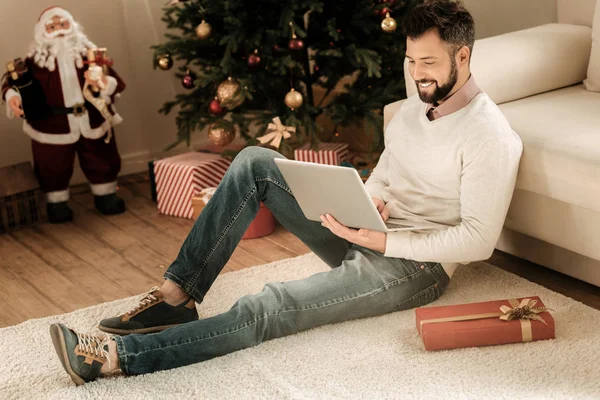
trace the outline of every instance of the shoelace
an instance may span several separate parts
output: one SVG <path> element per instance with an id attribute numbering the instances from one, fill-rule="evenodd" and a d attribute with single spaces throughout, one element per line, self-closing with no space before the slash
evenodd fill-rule
<path id="1" fill-rule="evenodd" d="M 94 355 L 108 361 L 109 368 L 111 368 L 111 364 L 110 357 L 108 351 L 103 348 L 110 342 L 110 338 L 106 336 L 102 339 L 92 334 L 85 334 L 77 332 L 78 341 L 79 349 L 87 354 Z"/>
<path id="2" fill-rule="evenodd" d="M 145 293 L 139 302 L 137 306 L 136 306 L 131 310 L 126 313 L 130 315 L 134 313 L 138 310 L 149 304 L 153 303 L 152 302 L 157 300 L 157 297 L 156 297 L 151 293 L 160 289 L 158 288 L 160 287 L 154 286 L 149 291 Z"/>

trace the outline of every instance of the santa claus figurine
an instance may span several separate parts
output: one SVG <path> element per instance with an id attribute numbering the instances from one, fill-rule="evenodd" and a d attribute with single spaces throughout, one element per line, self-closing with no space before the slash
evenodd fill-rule
<path id="1" fill-rule="evenodd" d="M 123 121 L 114 108 L 115 96 L 124 90 L 125 84 L 110 67 L 104 66 L 105 75 L 97 70 L 96 60 L 89 60 L 89 51 L 97 48 L 87 37 L 68 11 L 59 7 L 51 7 L 42 12 L 34 31 L 35 38 L 28 56 L 21 65 L 21 70 L 33 77 L 34 85 L 18 85 L 9 77 L 3 84 L 2 95 L 7 104 L 8 118 L 23 117 L 23 130 L 31 138 L 35 173 L 47 198 L 48 220 L 54 224 L 73 220 L 73 213 L 68 206 L 69 192 L 69 182 L 73 172 L 75 155 L 77 153 L 81 168 L 90 184 L 96 210 L 106 215 L 125 212 L 125 202 L 116 195 L 118 174 L 120 170 L 121 162 L 114 136 L 113 126 Z M 34 99 L 23 99 L 31 87 L 42 87 Z"/>

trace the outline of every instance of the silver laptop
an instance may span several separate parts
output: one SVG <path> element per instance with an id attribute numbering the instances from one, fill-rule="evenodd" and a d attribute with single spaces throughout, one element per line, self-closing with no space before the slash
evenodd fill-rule
<path id="1" fill-rule="evenodd" d="M 321 214 L 331 214 L 337 221 L 346 226 L 357 229 L 363 228 L 383 232 L 431 229 L 443 227 L 443 225 L 427 222 L 418 222 L 401 219 L 390 218 L 386 221 L 383 220 L 365 187 L 356 169 L 347 167 L 327 165 L 308 162 L 297 161 L 280 158 L 275 158 L 274 160 L 307 219 L 320 222 Z"/>

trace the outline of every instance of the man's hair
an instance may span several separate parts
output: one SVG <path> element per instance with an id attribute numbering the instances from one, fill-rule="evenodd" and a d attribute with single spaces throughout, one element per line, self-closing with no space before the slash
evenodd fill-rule
<path id="1" fill-rule="evenodd" d="M 465 8 L 460 0 L 453 1 L 449 0 L 427 0 L 410 11 L 406 17 L 403 25 L 404 35 L 411 39 L 417 39 L 427 32 L 433 29 L 437 30 L 443 42 L 450 44 L 450 55 L 454 56 L 458 50 L 463 46 L 467 46 L 472 54 L 475 37 L 474 21 L 470 13 Z"/>

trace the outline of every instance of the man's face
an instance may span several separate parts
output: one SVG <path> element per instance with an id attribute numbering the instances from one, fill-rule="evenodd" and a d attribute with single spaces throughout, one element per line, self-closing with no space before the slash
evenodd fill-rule
<path id="1" fill-rule="evenodd" d="M 456 84 L 458 79 L 458 71 L 455 57 L 450 56 L 448 47 L 441 39 L 436 30 L 430 30 L 417 39 L 407 38 L 407 47 L 406 56 L 409 61 L 409 71 L 416 84 L 420 99 L 426 103 L 434 104 L 448 96 Z"/>
<path id="2" fill-rule="evenodd" d="M 62 37 L 71 33 L 72 32 L 70 23 L 68 20 L 58 16 L 53 16 L 51 20 L 45 25 L 46 30 L 45 35 L 48 38 Z"/>

